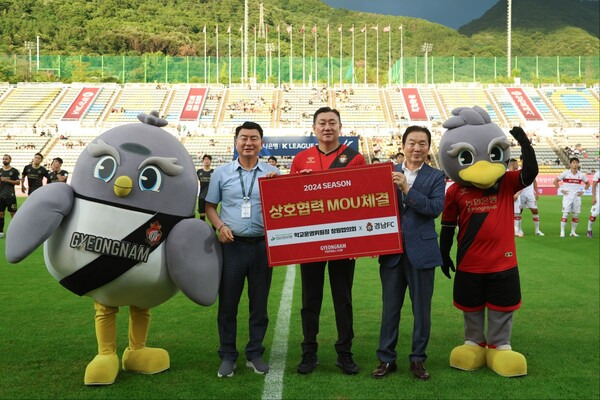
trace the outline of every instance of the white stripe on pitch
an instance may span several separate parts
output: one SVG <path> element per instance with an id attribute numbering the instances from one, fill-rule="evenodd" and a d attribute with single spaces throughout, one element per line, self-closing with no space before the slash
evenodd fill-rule
<path id="1" fill-rule="evenodd" d="M 264 400 L 274 400 L 282 398 L 283 386 L 283 379 L 285 367 L 288 344 L 290 318 L 296 269 L 296 265 L 288 265 L 285 279 L 276 323 L 275 330 L 269 362 L 270 366 L 270 371 L 266 374 L 262 398 Z"/>

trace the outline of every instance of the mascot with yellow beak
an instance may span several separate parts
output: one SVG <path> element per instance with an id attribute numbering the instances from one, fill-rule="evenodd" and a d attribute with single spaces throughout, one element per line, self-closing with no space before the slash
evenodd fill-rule
<path id="1" fill-rule="evenodd" d="M 501 376 L 510 377 L 527 375 L 527 362 L 523 355 L 512 350 L 510 343 L 512 330 L 513 314 L 521 305 L 521 295 L 513 226 L 513 194 L 533 183 L 538 172 L 537 162 L 533 148 L 525 132 L 518 126 L 509 131 L 520 145 L 523 158 L 523 168 L 518 171 L 506 171 L 510 153 L 510 144 L 504 132 L 492 122 L 487 112 L 479 106 L 458 108 L 452 111 L 453 116 L 442 125 L 448 130 L 442 136 L 439 147 L 439 157 L 444 171 L 455 183 L 448 188 L 442 219 L 440 245 L 443 261 L 442 271 L 450 279 L 450 270 L 455 271 L 453 304 L 464 313 L 464 344 L 453 349 L 450 356 L 450 366 L 461 370 L 473 371 L 486 365 Z M 459 227 L 457 242 L 456 269 L 450 254 L 456 225 Z M 487 336 L 484 330 L 487 310 Z"/>

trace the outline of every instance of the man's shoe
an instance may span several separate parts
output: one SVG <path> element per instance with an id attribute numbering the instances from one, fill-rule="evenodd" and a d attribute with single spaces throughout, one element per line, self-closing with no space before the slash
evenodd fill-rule
<path id="1" fill-rule="evenodd" d="M 587 237 L 589 238 L 593 238 L 592 231 L 587 231 Z"/>
<path id="2" fill-rule="evenodd" d="M 521 231 L 518 232 L 517 233 L 516 231 L 515 236 L 520 237 L 524 237 L 524 233 Z"/>
<path id="3" fill-rule="evenodd" d="M 534 234 L 537 236 L 545 236 L 545 234 L 543 232 L 539 231 L 538 231 Z"/>
<path id="4" fill-rule="evenodd" d="M 358 373 L 359 369 L 355 363 L 353 359 L 351 354 L 346 353 L 339 354 L 336 362 L 336 366 L 340 367 L 344 374 L 353 375 Z"/>
<path id="5" fill-rule="evenodd" d="M 380 362 L 380 364 L 372 373 L 373 378 L 380 379 L 397 370 L 397 366 L 395 362 L 388 363 L 382 362 Z"/>
<path id="6" fill-rule="evenodd" d="M 219 378 L 226 377 L 232 377 L 234 374 L 234 370 L 236 369 L 236 365 L 234 361 L 227 360 L 223 360 L 219 369 L 217 375 Z"/>
<path id="7" fill-rule="evenodd" d="M 425 369 L 423 361 L 411 361 L 410 364 L 410 369 L 413 374 L 417 379 L 423 380 L 427 380 L 431 377 L 430 376 L 427 370 Z"/>
<path id="8" fill-rule="evenodd" d="M 560 233 L 560 238 L 564 238 L 565 237 L 565 233 L 563 232 Z"/>
<path id="9" fill-rule="evenodd" d="M 319 364 L 317 356 L 315 353 L 305 353 L 302 355 L 302 359 L 297 368 L 297 372 L 300 374 L 308 374 L 314 371 Z"/>
<path id="10" fill-rule="evenodd" d="M 574 232 L 571 232 L 570 235 L 572 237 L 579 237 L 579 235 Z"/>
<path id="11" fill-rule="evenodd" d="M 3 238 L 4 237 L 4 233 L 2 232 L 0 232 L 0 238 Z"/>
<path id="12" fill-rule="evenodd" d="M 246 366 L 253 369 L 256 374 L 265 374 L 269 372 L 270 368 L 268 364 L 261 358 L 263 357 L 257 357 L 256 359 L 250 360 L 247 361 Z"/>

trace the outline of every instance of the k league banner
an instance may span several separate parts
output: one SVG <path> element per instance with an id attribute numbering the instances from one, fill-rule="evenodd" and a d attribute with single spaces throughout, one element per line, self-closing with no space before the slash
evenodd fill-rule
<path id="1" fill-rule="evenodd" d="M 403 253 L 396 190 L 391 178 L 392 163 L 384 163 L 359 167 L 334 169 L 306 174 L 293 174 L 259 179 L 269 265 L 274 266 L 386 254 Z"/>
<path id="2" fill-rule="evenodd" d="M 94 101 L 100 90 L 100 87 L 86 87 L 81 90 L 76 98 L 72 103 L 67 111 L 62 118 L 63 121 L 76 121 L 81 119 L 85 114 L 91 105 Z"/>
<path id="3" fill-rule="evenodd" d="M 264 145 L 259 155 L 260 157 L 279 156 L 288 156 L 292 157 L 301 151 L 311 147 L 317 144 L 316 137 L 312 136 L 263 136 Z M 348 146 L 357 151 L 359 150 L 359 138 L 354 136 L 349 136 L 345 137 L 339 136 L 339 142 Z M 234 158 L 238 157 L 237 150 L 234 150 Z"/>

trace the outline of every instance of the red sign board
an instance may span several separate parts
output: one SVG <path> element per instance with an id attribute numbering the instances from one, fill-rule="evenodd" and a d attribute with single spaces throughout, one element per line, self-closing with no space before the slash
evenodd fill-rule
<path id="1" fill-rule="evenodd" d="M 523 116 L 524 116 L 527 121 L 540 121 L 543 119 L 527 95 L 522 89 L 518 88 L 508 88 L 506 89 Z"/>
<path id="2" fill-rule="evenodd" d="M 409 113 L 410 120 L 415 121 L 424 121 L 428 120 L 426 111 L 421 97 L 418 89 L 414 88 L 402 88 L 402 92 L 407 109 Z"/>
<path id="3" fill-rule="evenodd" d="M 180 116 L 180 120 L 185 121 L 197 121 L 201 111 L 205 100 L 207 89 L 205 88 L 190 88 L 183 108 Z"/>
<path id="4" fill-rule="evenodd" d="M 386 254 L 402 253 L 401 229 L 399 219 L 396 190 L 391 178 L 392 163 L 385 163 L 351 168 L 342 168 L 304 174 L 295 174 L 259 179 L 269 265 L 274 266 Z"/>
<path id="5" fill-rule="evenodd" d="M 62 118 L 62 120 L 79 120 L 86 112 L 95 99 L 101 88 L 95 87 L 91 87 L 89 88 L 83 88 L 78 95 Z"/>

